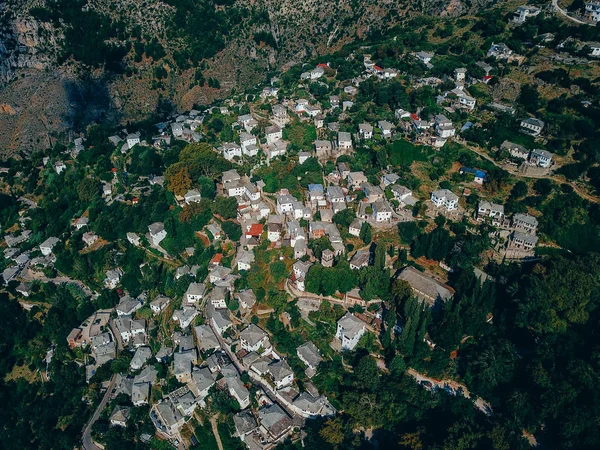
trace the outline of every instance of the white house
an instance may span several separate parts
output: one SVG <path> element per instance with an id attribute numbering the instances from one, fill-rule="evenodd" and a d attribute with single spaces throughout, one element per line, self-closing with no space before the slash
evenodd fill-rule
<path id="1" fill-rule="evenodd" d="M 48 256 L 53 253 L 52 252 L 53 247 L 61 240 L 56 237 L 49 237 L 42 243 L 41 243 L 39 247 L 41 252 L 44 256 Z"/>
<path id="2" fill-rule="evenodd" d="M 242 147 L 235 143 L 226 143 L 221 146 L 221 150 L 225 159 L 229 161 L 236 157 L 241 158 L 242 154 Z"/>
<path id="3" fill-rule="evenodd" d="M 150 307 L 154 314 L 158 314 L 164 310 L 169 303 L 170 302 L 170 298 L 163 295 L 159 295 L 150 303 Z"/>
<path id="4" fill-rule="evenodd" d="M 528 17 L 534 17 L 538 15 L 542 11 L 538 7 L 530 5 L 525 5 L 523 6 L 519 6 L 515 12 L 513 19 L 514 23 L 520 24 L 524 23 Z"/>
<path id="5" fill-rule="evenodd" d="M 193 190 L 188 190 L 184 196 L 184 200 L 186 204 L 197 203 L 201 202 L 201 195 L 199 191 L 195 189 L 191 189 Z"/>
<path id="6" fill-rule="evenodd" d="M 249 133 L 243 132 L 241 133 L 240 134 L 240 141 L 243 153 L 246 154 L 250 151 L 247 149 L 251 146 L 252 146 L 256 147 L 257 143 L 257 138 L 253 135 Z"/>
<path id="7" fill-rule="evenodd" d="M 277 141 L 281 140 L 283 137 L 282 130 L 279 126 L 275 125 L 271 125 L 273 126 L 266 127 L 265 130 L 265 134 L 268 146 L 269 145 L 273 144 Z"/>
<path id="8" fill-rule="evenodd" d="M 436 132 L 440 137 L 445 139 L 451 137 L 455 135 L 455 129 L 451 121 L 444 115 L 440 114 L 435 116 L 435 126 Z"/>
<path id="9" fill-rule="evenodd" d="M 337 323 L 336 338 L 340 340 L 342 349 L 345 350 L 353 350 L 356 346 L 366 330 L 366 324 L 348 311 Z"/>
<path id="10" fill-rule="evenodd" d="M 163 239 L 167 236 L 167 233 L 162 222 L 156 222 L 148 226 L 148 228 L 151 240 L 154 246 L 158 246 Z"/>
<path id="11" fill-rule="evenodd" d="M 188 287 L 185 293 L 185 298 L 188 303 L 196 303 L 201 300 L 204 296 L 206 291 L 206 286 L 201 283 L 192 282 Z"/>
<path id="12" fill-rule="evenodd" d="M 136 145 L 140 143 L 140 137 L 139 133 L 133 133 L 128 135 L 126 139 L 128 148 L 129 149 L 133 148 Z"/>
<path id="13" fill-rule="evenodd" d="M 546 150 L 540 149 L 535 149 L 531 152 L 530 161 L 533 163 L 539 166 L 539 167 L 548 168 L 552 165 L 552 161 L 553 155 L 552 153 Z"/>
<path id="14" fill-rule="evenodd" d="M 57 161 L 54 165 L 54 169 L 58 175 L 59 174 L 62 173 L 68 167 L 61 161 Z"/>
<path id="15" fill-rule="evenodd" d="M 544 128 L 545 124 L 543 121 L 535 118 L 527 118 L 520 121 L 521 130 L 533 136 L 539 136 Z"/>
<path id="16" fill-rule="evenodd" d="M 588 43 L 587 46 L 589 49 L 589 56 L 595 57 L 599 57 L 600 55 L 600 43 Z"/>
<path id="17" fill-rule="evenodd" d="M 373 216 L 376 222 L 387 222 L 391 221 L 392 215 L 392 210 L 389 204 L 384 200 L 378 200 L 372 204 Z"/>
<path id="18" fill-rule="evenodd" d="M 106 277 L 104 281 L 105 286 L 109 289 L 115 289 L 118 284 L 123 273 L 121 269 L 117 268 L 118 269 L 112 269 L 107 271 L 106 273 Z"/>
<path id="19" fill-rule="evenodd" d="M 363 123 L 359 124 L 359 134 L 362 139 L 371 139 L 373 136 L 373 126 L 367 123 Z"/>
<path id="20" fill-rule="evenodd" d="M 393 124 L 387 121 L 383 120 L 379 121 L 378 122 L 378 127 L 381 131 L 382 132 L 382 136 L 387 139 L 392 137 L 392 133 L 394 128 Z"/>
<path id="21" fill-rule="evenodd" d="M 347 132 L 338 132 L 338 145 L 340 149 L 352 149 L 352 141 L 351 134 Z"/>
<path id="22" fill-rule="evenodd" d="M 251 324 L 240 332 L 240 343 L 241 347 L 249 352 L 259 352 L 260 349 L 270 352 L 271 346 L 268 335 L 267 333 L 255 324 Z"/>
<path id="23" fill-rule="evenodd" d="M 441 189 L 432 192 L 431 196 L 431 200 L 436 207 L 445 207 L 449 211 L 456 210 L 458 206 L 458 196 L 447 189 Z"/>

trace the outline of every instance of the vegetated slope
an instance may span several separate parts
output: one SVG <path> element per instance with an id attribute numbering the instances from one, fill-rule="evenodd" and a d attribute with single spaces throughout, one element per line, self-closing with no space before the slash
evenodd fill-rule
<path id="1" fill-rule="evenodd" d="M 195 104 L 207 104 L 235 89 L 243 89 L 264 79 L 269 70 L 319 54 L 324 54 L 352 40 L 379 34 L 399 23 L 406 14 L 413 12 L 455 15 L 481 7 L 480 3 L 442 0 L 417 2 L 382 0 L 324 0 L 320 1 L 268 0 L 258 3 L 247 0 L 168 0 L 160 1 L 126 0 L 9 0 L 0 5 L 0 114 L 5 120 L 0 121 L 0 151 L 5 154 L 19 150 L 37 148 L 56 134 L 94 121 L 110 119 L 123 121 L 144 119 L 167 100 L 180 109 L 189 109 Z M 94 89 L 87 97 L 79 95 L 87 88 L 75 88 L 83 77 L 103 94 L 99 100 Z"/>

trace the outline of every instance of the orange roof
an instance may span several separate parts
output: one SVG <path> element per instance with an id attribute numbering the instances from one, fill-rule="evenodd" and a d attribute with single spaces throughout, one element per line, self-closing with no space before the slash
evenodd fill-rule
<path id="1" fill-rule="evenodd" d="M 384 70 L 380 67 L 376 65 L 374 67 L 375 72 L 376 71 L 381 71 Z"/>
<path id="2" fill-rule="evenodd" d="M 323 67 L 324 69 L 328 69 L 329 67 L 328 65 L 324 63 L 321 63 L 316 66 L 318 67 Z"/>
<path id="3" fill-rule="evenodd" d="M 217 264 L 221 262 L 223 255 L 222 253 L 217 253 L 219 254 L 215 254 L 211 260 L 211 263 L 217 263 Z"/>
<path id="4" fill-rule="evenodd" d="M 260 224 L 254 224 L 250 227 L 249 231 L 246 234 L 250 236 L 258 237 L 262 234 L 263 230 L 263 226 Z"/>

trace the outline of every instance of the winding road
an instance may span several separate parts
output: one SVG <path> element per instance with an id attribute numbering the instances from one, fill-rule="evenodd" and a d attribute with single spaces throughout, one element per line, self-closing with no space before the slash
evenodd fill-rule
<path id="1" fill-rule="evenodd" d="M 568 12 L 561 8 L 558 4 L 558 0 L 552 0 L 552 4 L 553 8 L 563 16 L 568 19 L 574 22 L 579 24 L 586 25 L 594 26 L 595 24 L 588 23 L 568 15 Z"/>

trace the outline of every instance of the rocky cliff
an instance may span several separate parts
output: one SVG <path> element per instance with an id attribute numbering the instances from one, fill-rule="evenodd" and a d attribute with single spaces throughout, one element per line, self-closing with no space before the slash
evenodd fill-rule
<path id="1" fill-rule="evenodd" d="M 410 12 L 429 11 L 438 15 L 458 15 L 480 6 L 467 0 L 425 0 L 418 2 L 391 0 L 204 0 L 197 2 L 186 0 L 8 0 L 0 5 L 0 152 L 6 153 L 43 147 L 66 132 L 98 120 L 128 121 L 146 118 L 165 98 L 181 109 L 189 109 L 195 104 L 206 104 L 238 87 L 243 88 L 264 80 L 267 72 L 287 64 L 332 51 L 357 38 L 363 38 L 397 24 Z"/>

